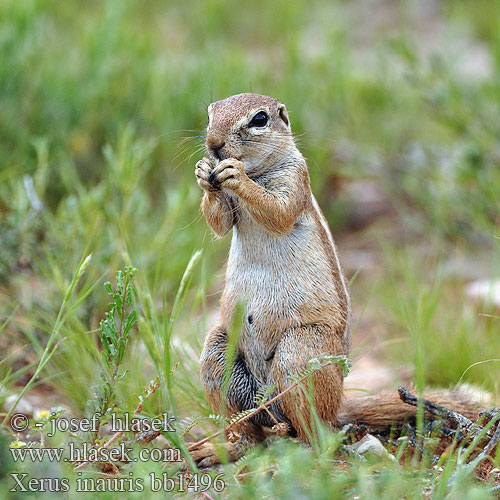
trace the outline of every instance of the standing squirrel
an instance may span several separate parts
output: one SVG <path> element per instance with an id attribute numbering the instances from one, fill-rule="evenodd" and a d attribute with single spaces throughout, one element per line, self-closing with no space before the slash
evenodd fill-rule
<path id="1" fill-rule="evenodd" d="M 205 142 L 210 155 L 197 162 L 195 172 L 198 184 L 204 191 L 201 210 L 216 236 L 222 238 L 233 228 L 233 233 L 226 274 L 226 284 L 220 303 L 220 323 L 208 332 L 201 357 L 201 378 L 209 403 L 220 412 L 227 353 L 227 340 L 236 305 L 240 302 L 245 304 L 245 317 L 227 390 L 227 413 L 232 414 L 253 408 L 259 389 L 273 385 L 277 394 L 283 391 L 292 383 L 288 377 L 307 370 L 310 358 L 322 355 L 348 355 L 350 344 L 350 299 L 348 286 L 329 227 L 311 190 L 306 162 L 295 144 L 286 107 L 275 98 L 245 92 L 213 103 L 208 108 L 209 120 Z M 389 394 L 342 403 L 344 375 L 339 367 L 330 365 L 312 374 L 314 406 L 320 419 L 334 427 L 349 422 L 363 423 L 378 428 L 390 426 L 393 421 L 415 413 L 415 409 Z M 307 443 L 311 427 L 308 395 L 298 389 L 286 393 L 268 408 L 270 413 L 261 411 L 234 429 L 240 437 L 235 443 L 226 443 L 228 459 L 238 459 L 247 447 L 263 441 L 266 436 L 264 429 L 278 422 L 287 424 L 290 434 Z M 205 467 L 219 461 L 214 445 L 207 443 L 192 452 L 193 458 Z M 456 407 L 462 403 L 460 398 L 447 397 L 446 401 Z M 462 410 L 470 414 L 476 410 L 463 401 Z"/>

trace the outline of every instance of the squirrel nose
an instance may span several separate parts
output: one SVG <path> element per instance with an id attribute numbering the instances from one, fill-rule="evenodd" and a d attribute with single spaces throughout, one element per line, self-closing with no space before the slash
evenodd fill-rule
<path id="1" fill-rule="evenodd" d="M 221 151 L 225 144 L 224 140 L 222 140 L 216 137 L 212 136 L 207 136 L 206 143 L 208 148 L 211 153 L 216 159 L 221 160 L 222 156 Z"/>
<path id="2" fill-rule="evenodd" d="M 206 143 L 209 148 L 218 149 L 222 148 L 224 144 L 224 138 L 220 137 L 218 134 L 210 133 L 210 131 L 207 135 L 206 139 Z"/>

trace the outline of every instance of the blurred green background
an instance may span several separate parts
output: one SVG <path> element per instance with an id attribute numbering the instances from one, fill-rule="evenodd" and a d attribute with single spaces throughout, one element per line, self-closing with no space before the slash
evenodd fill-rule
<path id="1" fill-rule="evenodd" d="M 194 164 L 202 155 L 207 104 L 231 94 L 250 91 L 276 96 L 288 106 L 296 138 L 309 164 L 314 190 L 339 241 L 349 275 L 366 267 L 356 256 L 366 249 L 376 255 L 381 246 L 390 257 L 361 273 L 370 287 L 382 275 L 397 274 L 396 282 L 369 295 L 368 306 L 385 296 L 400 296 L 400 268 L 414 269 L 431 260 L 428 276 L 416 275 L 433 286 L 438 266 L 457 250 L 462 257 L 458 279 L 497 275 L 495 240 L 498 235 L 500 172 L 500 59 L 499 6 L 490 2 L 328 2 L 312 1 L 235 3 L 218 1 L 156 2 L 115 1 L 78 3 L 36 0 L 21 2 L 3 1 L 0 7 L 0 273 L 3 320 L 16 308 L 21 324 L 12 321 L 6 331 L 44 340 L 40 328 L 60 302 L 60 291 L 84 252 L 93 253 L 91 275 L 110 277 L 122 266 L 125 249 L 146 280 L 155 280 L 155 292 L 170 301 L 193 250 L 205 247 L 204 280 L 220 288 L 223 260 L 229 240 L 215 244 L 198 210 L 200 194 L 193 177 Z M 95 328 L 105 307 L 105 295 L 99 288 L 81 307 L 82 328 Z M 352 291 L 360 309 L 365 300 L 362 283 Z M 494 349 L 489 349 L 490 338 L 479 340 L 483 351 L 492 352 L 500 346 L 495 330 Z M 452 373 L 461 373 L 472 359 L 468 359 Z M 406 260 L 397 266 L 391 252 Z"/>
<path id="2" fill-rule="evenodd" d="M 138 298 L 143 308 L 135 338 L 137 348 L 127 360 L 131 372 L 121 388 L 124 407 L 131 406 L 154 370 L 143 344 L 154 325 L 145 303 L 163 319 L 162 304 L 171 304 L 188 261 L 195 249 L 204 249 L 171 342 L 177 367 L 175 393 L 186 414 L 209 412 L 198 382 L 198 354 L 206 327 L 214 323 L 229 238 L 215 243 L 198 209 L 201 193 L 194 180 L 194 164 L 202 157 L 207 104 L 232 94 L 249 91 L 271 95 L 286 104 L 300 148 L 308 161 L 313 188 L 336 237 L 352 287 L 356 323 L 353 358 L 370 353 L 398 380 L 444 385 L 455 384 L 472 364 L 498 358 L 500 342 L 496 297 L 466 292 L 476 280 L 493 280 L 499 276 L 500 165 L 500 3 L 487 1 L 335 1 L 303 0 L 241 2 L 216 0 L 175 2 L 119 0 L 95 1 L 5 0 L 0 3 L 0 348 L 1 401 L 20 389 L 41 354 L 72 275 L 82 255 L 93 254 L 78 292 L 85 300 L 65 319 L 60 347 L 46 369 L 38 390 L 78 412 L 84 412 L 100 370 L 96 330 L 109 301 L 101 284 L 130 262 L 139 269 Z M 499 362 L 490 361 L 471 367 L 461 381 L 479 384 L 498 398 Z"/>

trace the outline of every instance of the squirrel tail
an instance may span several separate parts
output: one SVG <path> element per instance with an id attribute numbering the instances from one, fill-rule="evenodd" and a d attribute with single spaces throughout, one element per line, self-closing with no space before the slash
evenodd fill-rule
<path id="1" fill-rule="evenodd" d="M 365 425 L 369 432 L 382 434 L 388 432 L 393 428 L 401 428 L 405 422 L 415 422 L 417 408 L 402 401 L 397 392 L 383 392 L 377 395 L 343 400 L 338 417 L 338 423 L 340 427 L 347 424 Z M 479 411 L 488 405 L 488 397 L 475 391 L 463 386 L 454 390 L 432 390 L 424 392 L 424 398 L 463 415 L 473 421 L 477 420 Z"/>

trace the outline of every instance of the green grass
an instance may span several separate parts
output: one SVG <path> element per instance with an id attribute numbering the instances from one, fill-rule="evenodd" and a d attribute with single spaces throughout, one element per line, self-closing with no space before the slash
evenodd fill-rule
<path id="1" fill-rule="evenodd" d="M 499 202 L 500 6 L 491 2 L 442 2 L 428 20 L 417 2 L 387 5 L 373 13 L 359 2 L 302 0 L 250 3 L 189 0 L 183 3 L 125 0 L 80 2 L 43 0 L 5 1 L 0 4 L 0 361 L 0 404 L 10 395 L 43 391 L 78 417 L 88 413 L 103 380 L 99 325 L 110 305 L 103 283 L 130 264 L 139 270 L 135 279 L 138 318 L 122 363 L 128 374 L 116 383 L 115 394 L 119 410 L 132 412 L 142 391 L 157 374 L 165 383 L 145 404 L 144 413 L 152 416 L 175 408 L 180 419 L 193 418 L 206 434 L 216 428 L 199 382 L 198 358 L 205 331 L 211 326 L 221 286 L 228 239 L 215 243 L 198 209 L 201 194 L 194 180 L 194 164 L 201 156 L 208 103 L 243 90 L 278 96 L 287 106 L 300 147 L 308 160 L 313 188 L 341 246 L 349 239 L 373 247 L 377 266 L 361 270 L 352 287 L 355 310 L 367 315 L 384 340 L 400 339 L 383 350 L 382 360 L 397 371 L 401 366 L 419 385 L 450 386 L 460 381 L 479 385 L 499 400 L 499 362 L 491 361 L 500 357 L 500 320 L 481 314 L 499 314 L 490 304 L 472 303 L 463 290 L 473 276 L 499 277 Z M 311 450 L 283 439 L 252 452 L 242 464 L 224 466 L 227 498 L 358 496 L 362 498 L 421 498 L 423 489 L 432 488 L 434 498 L 453 498 L 457 491 L 468 498 L 489 498 L 486 487 L 460 475 L 438 477 L 428 464 L 401 469 L 392 463 L 351 463 L 349 470 L 340 470 L 335 462 L 340 444 L 338 434 L 330 433 Z M 352 215 L 358 203 L 338 180 L 371 181 L 390 198 L 396 215 L 352 235 Z M 488 64 L 476 78 L 467 73 L 466 47 L 479 48 Z M 45 464 L 28 470 L 35 475 L 69 473 L 65 465 Z M 0 459 L 1 493 L 7 494 L 9 461 Z M 131 468 L 136 476 L 147 475 L 155 466 L 148 462 Z M 93 254 L 77 283 L 72 281 L 79 264 L 88 254 Z M 458 272 L 450 272 L 451 257 L 466 255 Z M 3 433 L 0 442 L 0 458 L 14 436 Z M 355 352 L 373 347 L 358 336 Z M 26 385 L 39 366 L 41 377 Z M 450 457 L 450 470 L 460 469 Z"/>

